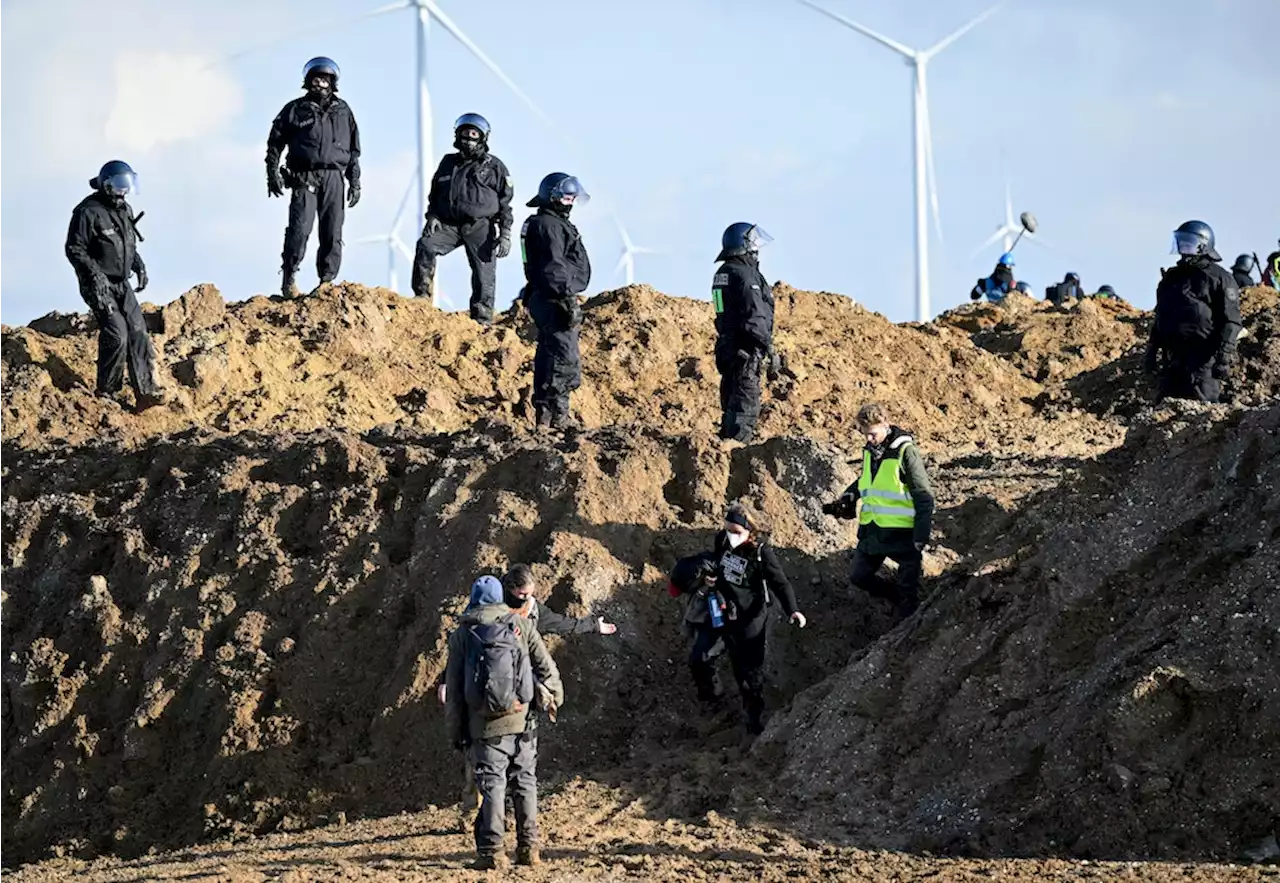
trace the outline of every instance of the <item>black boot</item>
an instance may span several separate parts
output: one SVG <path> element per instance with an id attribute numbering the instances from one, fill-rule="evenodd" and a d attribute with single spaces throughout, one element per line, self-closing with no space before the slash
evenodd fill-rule
<path id="1" fill-rule="evenodd" d="M 293 299 L 299 296 L 299 292 L 295 279 L 295 271 L 287 269 L 283 271 L 281 289 L 282 296 L 286 299 Z"/>
<path id="2" fill-rule="evenodd" d="M 699 701 L 705 704 L 714 704 L 721 698 L 722 692 L 718 685 L 714 667 L 710 665 L 691 665 L 691 670 Z"/>
<path id="3" fill-rule="evenodd" d="M 551 410 L 546 406 L 540 404 L 535 407 L 535 424 L 538 429 L 549 429 L 552 425 L 552 415 Z"/>
<path id="4" fill-rule="evenodd" d="M 763 715 L 764 711 L 764 702 L 762 694 L 758 691 L 748 689 L 743 690 L 743 705 L 747 732 L 753 735 L 758 735 L 764 731 Z"/>

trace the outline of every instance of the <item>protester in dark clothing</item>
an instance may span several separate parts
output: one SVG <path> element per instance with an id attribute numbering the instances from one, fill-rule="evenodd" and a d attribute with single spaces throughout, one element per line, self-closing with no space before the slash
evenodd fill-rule
<path id="1" fill-rule="evenodd" d="M 1266 259 L 1260 272 L 1262 285 L 1270 287 L 1274 289 L 1280 289 L 1280 248 L 1270 254 Z"/>
<path id="2" fill-rule="evenodd" d="M 1004 253 L 1000 258 L 992 274 L 988 277 L 979 279 L 970 293 L 971 300 L 979 300 L 984 298 L 991 303 L 1000 303 L 1012 292 L 1020 289 L 1014 275 L 1015 262 L 1011 253 Z"/>
<path id="3" fill-rule="evenodd" d="M 766 364 L 771 378 L 777 375 L 779 365 L 773 348 L 774 300 L 771 287 L 759 269 L 759 249 L 773 240 L 762 228 L 746 221 L 729 225 L 722 236 L 722 248 L 716 259 L 721 263 L 713 278 L 712 295 L 717 335 L 715 357 L 717 369 L 720 374 L 721 438 L 747 442 L 753 438 L 761 406 L 761 370 Z"/>
<path id="4" fill-rule="evenodd" d="M 286 298 L 297 296 L 296 280 L 317 215 L 320 223 L 317 268 L 320 285 L 333 281 L 340 270 L 345 207 L 354 207 L 360 199 L 360 139 L 355 117 L 349 105 L 337 96 L 339 68 L 331 59 L 320 57 L 306 63 L 303 74 L 305 95 L 286 104 L 276 117 L 268 137 L 266 158 L 268 195 L 281 197 L 286 187 L 292 191 L 282 257 L 282 293 Z M 280 167 L 281 156 L 287 150 L 284 169 Z"/>
<path id="5" fill-rule="evenodd" d="M 138 410 L 160 403 L 162 396 L 155 374 L 155 353 L 129 276 L 137 275 L 137 292 L 143 291 L 148 284 L 147 269 L 136 247 L 140 238 L 127 196 L 137 190 L 137 176 L 128 164 L 118 160 L 107 163 L 89 183 L 94 192 L 81 201 L 72 212 L 64 252 L 75 270 L 81 296 L 99 323 L 99 339 L 96 386 L 97 394 L 111 398 L 123 388 L 126 363 Z"/>
<path id="6" fill-rule="evenodd" d="M 527 204 L 539 210 L 524 222 L 520 235 L 526 283 L 521 296 L 539 332 L 534 360 L 533 397 L 536 425 L 540 428 L 564 429 L 572 425 L 569 397 L 581 384 L 579 341 L 582 311 L 576 296 L 587 289 L 592 269 L 578 229 L 568 220 L 572 207 L 589 202 L 589 196 L 577 178 L 563 173 L 554 173 L 542 179 L 537 196 Z"/>
<path id="7" fill-rule="evenodd" d="M 469 606 L 448 639 L 448 658 L 445 679 L 447 725 L 456 748 L 470 752 L 481 802 L 475 825 L 476 869 L 497 869 L 506 864 L 503 848 L 507 786 L 511 786 L 517 826 L 518 864 L 539 864 L 536 785 L 537 731 L 529 725 L 533 710 L 544 703 L 561 708 L 565 698 L 558 669 L 537 632 L 503 602 L 503 588 L 497 577 L 483 576 L 473 584 Z"/>
<path id="8" fill-rule="evenodd" d="M 501 160 L 489 152 L 490 124 L 480 114 L 467 113 L 455 122 L 455 148 L 459 151 L 443 158 L 433 177 L 424 228 L 416 248 L 412 286 L 415 296 L 433 298 L 437 258 L 463 246 L 472 273 L 470 317 L 485 325 L 492 323 L 496 283 L 496 261 L 509 255 L 511 248 L 513 182 L 509 170 Z"/>
<path id="9" fill-rule="evenodd" d="M 1236 259 L 1231 269 L 1231 273 L 1237 287 L 1241 289 L 1254 286 L 1258 284 L 1251 278 L 1256 265 L 1254 257 L 1249 254 L 1241 254 Z"/>
<path id="10" fill-rule="evenodd" d="M 684 621 L 694 636 L 689 662 L 699 699 L 710 703 L 719 698 L 715 669 L 716 661 L 727 650 L 740 691 L 748 731 L 755 734 L 763 731 L 766 642 L 768 611 L 775 594 L 792 623 L 803 629 L 808 621 L 798 609 L 794 592 L 765 534 L 745 507 L 735 503 L 726 514 L 724 529 L 717 534 L 711 554 L 679 563 L 667 590 L 674 596 L 689 594 Z M 684 577 L 681 571 L 695 571 Z"/>
<path id="11" fill-rule="evenodd" d="M 1159 376 L 1161 398 L 1184 398 L 1214 403 L 1220 399 L 1222 381 L 1228 378 L 1236 353 L 1237 338 L 1242 327 L 1238 288 L 1231 274 L 1220 266 L 1221 256 L 1215 251 L 1213 230 L 1201 221 L 1189 221 L 1175 231 L 1174 252 L 1180 255 L 1178 264 L 1164 272 L 1158 287 L 1155 315 L 1146 355 L 1146 371 Z"/>
<path id="12" fill-rule="evenodd" d="M 866 437 L 861 476 L 837 500 L 822 507 L 824 513 L 846 519 L 859 518 L 858 545 L 854 555 L 851 582 L 871 595 L 891 599 L 902 616 L 909 616 L 918 608 L 924 550 L 929 541 L 935 503 L 930 483 L 920 454 L 911 436 L 898 427 L 890 424 L 887 409 L 877 403 L 867 403 L 856 416 L 859 429 Z M 898 563 L 897 587 L 882 581 L 877 574 L 887 557 Z"/>
<path id="13" fill-rule="evenodd" d="M 1063 281 L 1057 284 L 1049 286 L 1046 291 L 1046 300 L 1059 306 L 1069 299 L 1080 299 L 1084 297 L 1084 290 L 1079 275 L 1074 272 L 1068 272 L 1065 276 Z"/>
<path id="14" fill-rule="evenodd" d="M 510 608 L 530 621 L 542 635 L 583 635 L 588 634 L 611 635 L 616 633 L 617 627 L 600 616 L 576 618 L 557 613 L 535 599 L 537 583 L 530 568 L 523 564 L 517 564 L 503 577 L 504 599 Z"/>
<path id="15" fill-rule="evenodd" d="M 1105 284 L 1100 287 L 1093 297 L 1104 299 L 1119 299 L 1112 285 Z"/>

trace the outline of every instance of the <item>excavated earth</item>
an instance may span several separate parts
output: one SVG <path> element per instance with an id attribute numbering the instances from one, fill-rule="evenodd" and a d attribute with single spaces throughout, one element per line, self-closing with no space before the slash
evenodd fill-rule
<path id="1" fill-rule="evenodd" d="M 342 284 L 310 299 L 226 304 L 210 285 L 148 312 L 169 400 L 144 412 L 92 394 L 95 333 L 87 316 L 54 315 L 3 333 L 3 857 L 15 880 L 458 878 L 471 852 L 458 827 L 459 758 L 446 746 L 434 693 L 446 638 L 475 575 L 530 562 L 552 607 L 614 620 L 619 635 L 550 640 L 570 696 L 560 721 L 541 730 L 547 864 L 518 879 L 1260 879 L 1273 873 L 1280 808 L 1280 497 L 1280 303 L 1270 289 L 1246 293 L 1247 335 L 1228 405 L 1154 404 L 1139 368 L 1150 316 L 1121 304 L 966 306 L 925 325 L 895 325 L 843 297 L 776 287 L 782 376 L 767 385 L 760 439 L 747 446 L 719 441 L 710 305 L 633 286 L 587 302 L 578 430 L 542 436 L 530 430 L 531 325 L 511 314 L 488 330 L 387 291 Z M 665 572 L 678 557 L 706 547 L 727 501 L 745 498 L 763 512 L 811 626 L 772 625 L 768 731 L 755 741 L 742 734 L 732 701 L 707 715 L 691 699 L 678 603 L 664 594 Z M 855 476 L 860 447 L 852 416 L 866 399 L 882 399 L 917 437 L 935 480 L 939 509 L 924 608 L 906 622 L 846 582 L 854 530 L 819 510 Z"/>

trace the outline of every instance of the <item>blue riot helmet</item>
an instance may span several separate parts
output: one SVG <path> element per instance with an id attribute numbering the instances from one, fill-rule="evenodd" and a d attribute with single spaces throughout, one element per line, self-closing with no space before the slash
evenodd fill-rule
<path id="1" fill-rule="evenodd" d="M 737 222 L 728 226 L 722 235 L 722 248 L 715 261 L 723 261 L 731 257 L 752 253 L 756 253 L 764 246 L 773 241 L 773 237 L 757 225 L 747 222 Z"/>
<path id="2" fill-rule="evenodd" d="M 1172 248 L 1170 253 L 1185 256 L 1204 256 L 1214 261 L 1221 261 L 1221 256 L 1215 251 L 1215 238 L 1212 228 L 1206 223 L 1196 220 L 1192 220 L 1184 223 L 1174 231 Z"/>
<path id="3" fill-rule="evenodd" d="M 1012 268 L 1015 266 L 1015 261 L 1012 253 L 1006 252 L 1000 256 L 997 266 L 1002 266 Z"/>
<path id="4" fill-rule="evenodd" d="M 491 130 L 490 124 L 482 115 L 475 113 L 466 113 L 459 117 L 454 124 L 454 128 L 455 134 L 464 127 L 472 127 L 480 133 L 482 140 L 487 140 Z"/>
<path id="5" fill-rule="evenodd" d="M 1065 277 L 1065 281 L 1075 282 L 1073 283 L 1079 284 L 1081 280 L 1079 274 L 1073 271 L 1067 273 Z"/>
<path id="6" fill-rule="evenodd" d="M 102 192 L 111 197 L 122 200 L 129 195 L 138 191 L 138 176 L 127 162 L 119 160 L 113 160 L 103 165 L 96 177 L 89 181 L 91 187 Z"/>
<path id="7" fill-rule="evenodd" d="M 331 91 L 336 93 L 338 89 L 338 81 L 340 77 L 340 70 L 336 62 L 327 57 L 316 57 L 309 60 L 303 67 L 303 88 L 308 88 L 309 81 L 312 76 L 318 74 L 328 75 L 331 82 Z"/>
<path id="8" fill-rule="evenodd" d="M 1100 286 L 1096 296 L 1100 297 L 1116 298 L 1117 296 L 1113 286 L 1106 284 Z"/>
<path id="9" fill-rule="evenodd" d="M 540 182 L 537 195 L 526 204 L 530 207 L 538 207 L 559 208 L 567 211 L 575 205 L 585 205 L 591 198 L 577 177 L 561 172 L 546 175 Z"/>
<path id="10" fill-rule="evenodd" d="M 1236 259 L 1231 270 L 1247 274 L 1252 273 L 1256 266 L 1254 258 L 1251 254 L 1241 254 Z"/>

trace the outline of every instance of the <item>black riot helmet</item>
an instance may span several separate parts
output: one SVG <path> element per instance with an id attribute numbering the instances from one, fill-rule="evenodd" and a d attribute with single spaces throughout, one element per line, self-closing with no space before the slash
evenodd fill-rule
<path id="1" fill-rule="evenodd" d="M 465 113 L 455 121 L 454 128 L 455 135 L 454 146 L 466 156 L 474 156 L 480 153 L 485 149 L 491 129 L 487 120 L 479 114 L 473 113 Z"/>
<path id="2" fill-rule="evenodd" d="M 1236 259 L 1231 269 L 1244 274 L 1248 274 L 1252 273 L 1256 266 L 1253 256 L 1249 254 L 1241 254 Z"/>
<path id="3" fill-rule="evenodd" d="M 577 177 L 561 172 L 546 175 L 540 182 L 537 195 L 526 204 L 530 207 L 545 207 L 566 214 L 576 205 L 586 204 L 591 198 Z"/>
<path id="4" fill-rule="evenodd" d="M 732 257 L 756 253 L 765 245 L 773 241 L 773 237 L 757 225 L 747 222 L 737 222 L 727 227 L 722 236 L 722 248 L 715 261 L 723 261 Z"/>
<path id="5" fill-rule="evenodd" d="M 311 90 L 310 82 L 312 77 L 316 75 L 323 75 L 328 77 L 330 83 L 329 92 L 334 93 L 338 92 L 338 83 L 340 75 L 340 70 L 336 62 L 327 57 L 316 57 L 309 60 L 303 67 L 303 89 Z"/>
<path id="6" fill-rule="evenodd" d="M 1171 253 L 1183 256 L 1203 256 L 1220 263 L 1222 257 L 1215 251 L 1215 238 L 1212 228 L 1206 223 L 1195 219 L 1184 223 L 1174 231 Z"/>
<path id="7" fill-rule="evenodd" d="M 116 202 L 123 202 L 128 195 L 138 192 L 138 176 L 128 163 L 121 160 L 112 160 L 102 166 L 97 176 L 89 181 L 91 188 L 100 191 Z"/>

